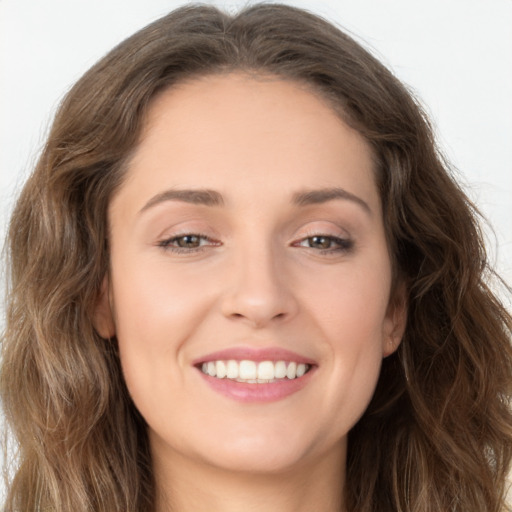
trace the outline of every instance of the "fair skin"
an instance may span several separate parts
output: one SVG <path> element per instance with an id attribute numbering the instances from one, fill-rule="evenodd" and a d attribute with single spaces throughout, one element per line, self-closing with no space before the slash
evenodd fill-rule
<path id="1" fill-rule="evenodd" d="M 193 80 L 164 92 L 153 102 L 139 145 L 128 167 L 126 179 L 112 200 L 109 215 L 111 234 L 111 271 L 96 312 L 96 329 L 105 338 L 117 336 L 124 376 L 133 401 L 147 422 L 158 493 L 158 512 L 230 511 L 298 512 L 316 510 L 338 512 L 343 509 L 342 493 L 348 433 L 366 409 L 374 391 L 383 358 L 397 349 L 405 323 L 404 307 L 391 306 L 392 274 L 370 148 L 320 97 L 299 84 L 268 77 L 257 78 L 235 73 Z M 234 361 L 243 383 L 224 375 L 228 361 Z M 259 374 L 259 383 L 248 375 L 263 362 L 271 376 Z M 278 374 L 283 366 L 291 375 Z"/>

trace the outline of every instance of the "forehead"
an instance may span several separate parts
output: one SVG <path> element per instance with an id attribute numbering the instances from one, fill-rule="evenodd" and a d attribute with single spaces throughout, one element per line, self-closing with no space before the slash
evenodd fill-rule
<path id="1" fill-rule="evenodd" d="M 146 118 L 139 143 L 128 166 L 127 180 L 139 194 L 157 193 L 156 187 L 172 187 L 176 186 L 213 188 L 220 191 L 249 183 L 255 193 L 272 187 L 284 190 L 294 184 L 299 188 L 339 186 L 342 177 L 344 187 L 360 195 L 375 196 L 373 155 L 370 146 L 363 137 L 344 122 L 339 114 L 326 99 L 306 85 L 271 76 L 257 76 L 240 73 L 231 73 L 204 77 L 181 83 L 164 91 L 153 101 Z"/>

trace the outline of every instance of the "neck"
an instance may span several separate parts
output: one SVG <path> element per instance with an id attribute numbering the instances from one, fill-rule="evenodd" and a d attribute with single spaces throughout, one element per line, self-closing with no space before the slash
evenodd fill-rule
<path id="1" fill-rule="evenodd" d="M 155 471 L 157 490 L 157 512 L 238 512 L 242 510 L 249 512 L 261 512 L 271 510 L 275 512 L 309 512 L 313 510 L 321 510 L 325 512 L 344 512 L 343 499 L 344 466 L 338 453 L 333 453 L 315 461 L 311 461 L 293 469 L 270 473 L 231 471 L 204 464 L 196 464 L 178 456 L 174 457 L 172 463 L 155 460 Z"/>

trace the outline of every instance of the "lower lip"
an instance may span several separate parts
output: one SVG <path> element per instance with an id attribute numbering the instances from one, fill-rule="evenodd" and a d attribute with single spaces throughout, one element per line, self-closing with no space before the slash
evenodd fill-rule
<path id="1" fill-rule="evenodd" d="M 241 402 L 272 402 L 281 400 L 303 389 L 310 381 L 316 367 L 314 367 L 301 377 L 293 379 L 284 379 L 270 383 L 250 384 L 252 383 L 239 382 L 225 378 L 221 379 L 209 376 L 198 370 L 201 376 L 210 387 L 215 391 L 231 399 Z"/>

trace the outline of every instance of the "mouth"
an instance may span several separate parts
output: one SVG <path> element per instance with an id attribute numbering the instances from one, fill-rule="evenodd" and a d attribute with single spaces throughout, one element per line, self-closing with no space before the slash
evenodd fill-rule
<path id="1" fill-rule="evenodd" d="M 312 360 L 284 349 L 259 349 L 240 347 L 233 348 L 210 354 L 198 360 L 194 361 L 193 365 L 210 388 L 224 396 L 242 402 L 267 402 L 280 400 L 301 390 L 310 382 L 318 365 Z"/>
<path id="2" fill-rule="evenodd" d="M 253 384 L 267 384 L 281 381 L 298 379 L 302 377 L 311 370 L 312 365 L 305 363 L 281 360 L 275 361 L 270 360 L 256 361 L 246 359 L 240 361 L 231 359 L 229 360 L 213 360 L 196 365 L 203 374 L 218 379 L 227 379 L 237 382 Z"/>

